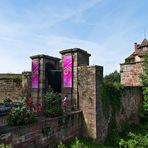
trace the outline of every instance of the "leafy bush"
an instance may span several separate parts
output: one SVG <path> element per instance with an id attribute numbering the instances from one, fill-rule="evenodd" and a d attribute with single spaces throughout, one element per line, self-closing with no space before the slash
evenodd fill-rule
<path id="1" fill-rule="evenodd" d="M 51 87 L 50 87 L 47 93 L 46 94 L 46 108 L 45 115 L 48 117 L 52 117 L 50 118 L 55 117 L 62 115 L 63 113 L 63 111 L 61 105 L 61 100 L 57 93 L 54 92 Z"/>
<path id="2" fill-rule="evenodd" d="M 34 117 L 33 113 L 26 109 L 26 107 L 19 107 L 12 109 L 12 110 L 9 115 L 8 118 L 8 124 L 11 125 L 25 125 L 31 123 L 33 123 L 35 121 L 35 117 Z"/>
<path id="3" fill-rule="evenodd" d="M 8 105 L 13 101 L 8 97 L 5 97 L 3 100 L 3 104 L 7 106 Z"/>
<path id="4" fill-rule="evenodd" d="M 33 123 L 35 121 L 35 117 L 33 113 L 32 111 L 31 113 L 31 111 L 27 109 L 26 102 L 26 98 L 24 98 L 24 99 L 20 106 L 17 107 L 12 109 L 8 116 L 8 125 L 25 125 L 31 123 Z"/>
<path id="5" fill-rule="evenodd" d="M 115 112 L 119 111 L 121 102 L 120 104 L 121 96 L 123 91 L 123 87 L 120 83 L 120 74 L 116 71 L 104 77 L 103 84 L 102 97 L 102 101 L 103 105 L 104 113 L 108 113 L 109 106 L 111 106 L 112 110 L 112 113 L 115 114 Z"/>
<path id="6" fill-rule="evenodd" d="M 64 144 L 62 144 L 58 145 L 58 148 L 112 148 L 109 146 L 101 145 L 94 143 L 93 139 L 87 138 L 78 138 L 80 139 L 77 138 L 73 140 L 68 143 Z"/>
<path id="7" fill-rule="evenodd" d="M 88 148 L 84 143 L 80 142 L 80 141 L 77 137 L 74 142 L 71 146 L 71 148 Z"/>
<path id="8" fill-rule="evenodd" d="M 57 148 L 66 148 L 65 144 L 61 144 L 57 146 L 59 147 Z"/>
<path id="9" fill-rule="evenodd" d="M 144 123 L 142 123 L 137 126 L 138 125 L 133 125 L 131 126 L 127 129 L 125 129 L 129 132 L 123 131 L 123 132 L 127 133 L 126 134 L 122 136 L 121 137 L 120 142 L 119 140 L 119 144 L 118 142 L 120 148 L 147 148 L 148 146 L 148 125 L 145 121 Z"/>
<path id="10" fill-rule="evenodd" d="M 128 137 L 128 139 L 127 140 L 121 139 L 119 143 L 119 147 L 122 148 L 147 148 L 148 146 L 148 134 L 144 135 L 139 134 L 135 134 L 131 132 L 129 132 Z"/>
<path id="11" fill-rule="evenodd" d="M 70 146 L 67 147 L 73 148 L 88 148 L 88 146 L 86 145 L 77 138 L 76 138 L 73 143 L 70 144 Z M 66 148 L 67 146 L 65 144 L 62 144 L 58 145 L 58 148 Z"/>
<path id="12" fill-rule="evenodd" d="M 110 74 L 105 76 L 104 78 L 104 82 L 105 84 L 109 84 L 120 83 L 120 73 L 119 72 L 115 70 L 112 74 L 111 72 Z"/>
<path id="13" fill-rule="evenodd" d="M 63 110 L 60 108 L 55 106 L 55 107 L 50 108 L 52 109 L 47 109 L 45 115 L 48 117 L 52 117 L 50 118 L 57 117 L 63 114 Z"/>

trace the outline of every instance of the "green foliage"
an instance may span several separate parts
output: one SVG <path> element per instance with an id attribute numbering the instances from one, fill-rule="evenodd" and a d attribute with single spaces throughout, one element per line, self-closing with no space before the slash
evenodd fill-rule
<path id="1" fill-rule="evenodd" d="M 80 141 L 77 137 L 74 142 L 71 146 L 71 148 L 88 148 L 84 143 L 80 142 Z"/>
<path id="2" fill-rule="evenodd" d="M 11 148 L 11 144 L 0 144 L 0 148 Z"/>
<path id="3" fill-rule="evenodd" d="M 130 126 L 123 131 L 121 131 L 127 134 L 125 134 L 119 137 L 121 137 L 121 138 L 119 142 L 119 147 L 122 148 L 147 148 L 148 146 L 148 124 L 146 123 L 142 123 L 138 125 L 134 125 Z"/>
<path id="4" fill-rule="evenodd" d="M 108 144 L 112 143 L 113 146 L 117 145 L 119 140 L 120 140 L 120 137 L 116 126 L 116 122 L 115 117 L 116 113 L 120 110 L 121 104 L 121 98 L 123 91 L 123 87 L 120 83 L 120 73 L 119 73 L 116 71 L 104 77 L 103 83 L 102 100 L 103 107 L 104 113 L 106 117 L 109 121 L 109 126 L 108 135 L 106 141 L 107 145 Z"/>
<path id="5" fill-rule="evenodd" d="M 135 59 L 133 58 L 127 58 L 125 62 L 127 63 L 131 63 L 135 62 Z"/>
<path id="6" fill-rule="evenodd" d="M 117 146 L 120 139 L 120 136 L 118 131 L 117 128 L 113 128 L 109 130 L 108 136 L 105 142 L 108 146 L 109 145 L 116 147 L 114 146 Z"/>
<path id="7" fill-rule="evenodd" d="M 50 87 L 47 93 L 46 94 L 46 108 L 45 115 L 48 117 L 52 117 L 50 118 L 55 117 L 62 115 L 63 113 L 63 111 L 61 107 L 61 102 L 60 98 L 57 93 L 54 92 L 51 87 Z"/>
<path id="8" fill-rule="evenodd" d="M 3 104 L 5 105 L 9 105 L 12 101 L 9 97 L 5 97 L 3 100 Z"/>
<path id="9" fill-rule="evenodd" d="M 120 74 L 116 71 L 104 77 L 103 86 L 102 96 L 102 100 L 104 112 L 105 113 L 107 114 L 109 111 L 110 105 L 112 109 L 112 113 L 115 114 L 115 112 L 119 111 L 120 107 L 121 96 L 123 91 L 123 87 L 120 83 Z"/>
<path id="10" fill-rule="evenodd" d="M 148 55 L 147 53 L 144 57 L 145 60 L 143 66 L 143 75 L 142 73 L 141 78 L 143 86 L 148 87 Z"/>
<path id="11" fill-rule="evenodd" d="M 144 98 L 143 102 L 143 106 L 140 112 L 141 122 L 140 124 L 129 128 L 129 131 L 127 135 L 123 135 L 125 136 L 123 138 L 122 136 L 119 142 L 119 147 L 122 148 L 147 148 L 148 146 L 148 54 L 146 54 L 144 58 L 145 58 L 145 60 L 143 66 L 143 73 L 140 78 L 143 86 L 142 91 L 143 89 L 143 94 Z"/>
<path id="12" fill-rule="evenodd" d="M 139 134 L 135 134 L 131 132 L 129 132 L 128 137 L 128 139 L 127 140 L 121 139 L 119 143 L 119 147 L 122 148 L 147 148 L 148 146 L 148 134 L 144 135 Z"/>
<path id="13" fill-rule="evenodd" d="M 99 145 L 95 143 L 94 142 L 92 139 L 88 138 L 79 138 L 81 139 L 76 138 L 75 140 L 70 142 L 71 143 L 63 144 L 59 145 L 58 148 L 118 148 L 116 147 L 123 148 L 147 148 L 148 146 L 148 124 L 141 124 L 137 126 L 137 125 L 130 126 L 125 123 L 124 122 L 125 130 L 121 131 L 125 133 L 126 134 L 122 134 L 116 130 L 112 130 L 112 142 L 111 140 L 107 147 L 107 145 Z"/>
<path id="14" fill-rule="evenodd" d="M 146 54 L 144 58 L 145 58 L 145 60 L 143 66 L 143 74 L 141 75 L 141 79 L 143 87 L 142 90 L 143 88 L 143 94 L 144 98 L 143 103 L 143 107 L 141 112 L 140 115 L 144 120 L 148 121 L 148 54 Z"/>
<path id="15" fill-rule="evenodd" d="M 101 145 L 94 143 L 94 141 L 92 139 L 88 138 L 78 138 L 80 139 L 77 138 L 71 141 L 69 142 L 71 143 L 62 144 L 58 145 L 58 148 L 112 148 L 109 146 Z"/>
<path id="16" fill-rule="evenodd" d="M 24 99 L 19 107 L 15 108 L 12 109 L 8 116 L 8 125 L 24 125 L 32 123 L 35 121 L 35 117 L 33 113 L 32 111 L 31 113 L 31 111 L 27 109 L 26 105 L 26 101 L 25 99 L 27 98 L 24 98 Z"/>
<path id="17" fill-rule="evenodd" d="M 148 87 L 143 87 L 143 91 L 144 99 L 143 106 L 145 111 L 148 112 Z"/>
<path id="18" fill-rule="evenodd" d="M 66 148 L 65 144 L 61 144 L 57 146 L 59 147 L 57 148 Z"/>
<path id="19" fill-rule="evenodd" d="M 119 71 L 113 71 L 115 72 L 111 73 L 110 74 L 105 76 L 104 79 L 104 83 L 110 84 L 119 83 L 120 83 L 120 73 L 117 72 Z"/>
<path id="20" fill-rule="evenodd" d="M 63 114 L 63 112 L 61 108 L 56 106 L 54 107 L 53 107 L 49 109 L 47 109 L 45 114 L 46 116 L 51 118 L 56 117 L 57 117 Z"/>

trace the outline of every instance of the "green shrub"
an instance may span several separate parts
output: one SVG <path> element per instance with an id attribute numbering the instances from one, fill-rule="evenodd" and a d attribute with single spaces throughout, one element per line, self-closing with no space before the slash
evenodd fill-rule
<path id="1" fill-rule="evenodd" d="M 5 97 L 3 100 L 3 104 L 5 105 L 9 105 L 12 101 L 9 97 Z"/>
<path id="2" fill-rule="evenodd" d="M 12 109 L 12 110 L 9 115 L 8 118 L 8 125 L 25 125 L 31 123 L 33 123 L 35 120 L 35 118 L 32 112 L 31 112 L 24 107 L 19 107 Z"/>
<path id="3" fill-rule="evenodd" d="M 52 117 L 50 118 L 57 117 L 63 114 L 63 110 L 60 108 L 55 106 L 55 107 L 50 108 L 52 109 L 47 109 L 45 115 L 48 117 Z"/>
<path id="4" fill-rule="evenodd" d="M 130 132 L 129 131 L 128 138 L 127 140 L 121 139 L 119 143 L 119 147 L 122 148 L 147 148 L 148 146 L 148 134 L 144 135 L 140 134 L 137 134 Z"/>
<path id="5" fill-rule="evenodd" d="M 77 137 L 74 142 L 71 146 L 71 148 L 88 148 L 84 143 L 80 142 L 80 141 Z"/>
<path id="6" fill-rule="evenodd" d="M 46 97 L 46 108 L 45 115 L 48 117 L 52 117 L 50 118 L 55 117 L 62 115 L 63 113 L 63 111 L 61 105 L 61 100 L 57 93 L 54 92 L 51 87 L 50 87 L 47 93 L 46 94 L 45 99 Z"/>
<path id="7" fill-rule="evenodd" d="M 105 115 L 108 116 L 109 110 L 110 106 L 112 110 L 112 114 L 114 114 L 120 110 L 121 100 L 121 96 L 123 91 L 123 87 L 120 82 L 120 74 L 116 71 L 110 74 L 105 76 L 103 80 L 102 98 L 103 108 Z"/>
<path id="8" fill-rule="evenodd" d="M 57 146 L 59 147 L 57 148 L 66 148 L 65 144 L 61 144 Z"/>
<path id="9" fill-rule="evenodd" d="M 35 117 L 33 113 L 32 111 L 31 113 L 31 111 L 27 109 L 26 102 L 26 100 L 24 99 L 20 106 L 16 108 L 13 108 L 9 114 L 8 117 L 8 125 L 24 125 L 32 123 L 35 121 Z"/>
<path id="10" fill-rule="evenodd" d="M 80 139 L 76 138 L 75 139 L 65 144 L 62 144 L 58 145 L 58 148 L 112 148 L 109 146 L 101 145 L 94 143 L 94 140 L 89 138 L 78 138 Z"/>

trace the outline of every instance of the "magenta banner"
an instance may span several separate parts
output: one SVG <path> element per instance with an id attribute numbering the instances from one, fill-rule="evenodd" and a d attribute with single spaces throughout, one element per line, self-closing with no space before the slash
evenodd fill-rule
<path id="1" fill-rule="evenodd" d="M 33 60 L 32 63 L 32 88 L 38 88 L 39 74 L 39 61 L 37 60 Z"/>
<path id="2" fill-rule="evenodd" d="M 63 62 L 64 64 L 64 87 L 70 87 L 71 89 L 72 85 L 72 56 L 64 56 Z"/>

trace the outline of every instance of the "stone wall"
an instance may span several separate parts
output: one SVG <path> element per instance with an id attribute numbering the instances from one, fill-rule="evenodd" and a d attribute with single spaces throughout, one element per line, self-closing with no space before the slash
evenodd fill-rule
<path id="1" fill-rule="evenodd" d="M 94 139 L 99 143 L 103 143 L 107 135 L 108 126 L 103 111 L 101 99 L 102 80 L 103 78 L 103 67 L 99 66 L 81 66 L 79 67 L 78 68 L 78 85 L 79 103 L 79 107 L 81 111 L 82 109 L 83 115 L 83 136 L 90 137 Z"/>
<path id="2" fill-rule="evenodd" d="M 9 98 L 14 101 L 18 101 L 22 100 L 22 96 L 30 96 L 31 92 L 31 72 L 24 72 L 21 74 L 0 74 L 0 103 L 5 97 L 9 97 Z"/>
<path id="3" fill-rule="evenodd" d="M 121 64 L 120 66 L 121 72 L 121 84 L 123 84 L 125 86 L 141 86 L 140 79 L 141 78 L 139 78 L 143 71 L 142 62 L 138 62 L 134 63 Z"/>
<path id="4" fill-rule="evenodd" d="M 94 138 L 95 140 L 97 136 L 96 135 L 96 79 L 95 75 L 96 71 L 95 72 L 95 67 L 89 67 L 83 66 L 78 68 L 78 78 L 79 101 L 79 107 L 81 111 L 82 109 L 84 121 L 83 125 L 84 125 L 83 131 L 83 135 L 89 137 L 87 136 Z"/>
<path id="5" fill-rule="evenodd" d="M 125 121 L 131 122 L 133 123 L 137 123 L 139 122 L 138 113 L 142 105 L 143 100 L 142 89 L 141 87 L 125 87 L 122 95 L 121 102 L 121 108 L 119 114 L 117 115 L 116 120 L 118 124 L 119 125 L 123 123 Z"/>
<path id="6" fill-rule="evenodd" d="M 22 82 L 21 73 L 20 75 L 16 74 L 17 75 L 11 74 L 13 75 L 9 74 L 1 74 L 0 77 L 0 102 L 6 97 L 8 97 L 13 100 L 20 100 L 22 97 Z"/>
<path id="7" fill-rule="evenodd" d="M 63 116 L 51 119 L 47 118 L 45 119 L 42 117 L 40 117 L 40 121 L 31 125 L 19 127 L 7 127 L 0 128 L 0 144 L 8 144 L 12 146 L 10 147 L 21 148 L 30 148 L 35 147 L 39 148 L 43 147 L 47 147 L 51 148 L 54 147 L 61 142 L 65 142 L 77 136 L 78 137 L 80 136 L 81 132 L 81 123 L 82 115 L 81 111 L 76 111 L 78 112 L 74 112 L 68 115 Z"/>

